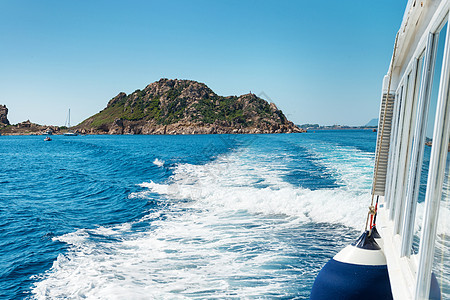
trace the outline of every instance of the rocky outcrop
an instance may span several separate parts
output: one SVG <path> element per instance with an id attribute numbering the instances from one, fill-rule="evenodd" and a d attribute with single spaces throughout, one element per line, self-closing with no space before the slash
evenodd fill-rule
<path id="1" fill-rule="evenodd" d="M 97 114 L 87 119 L 75 127 L 79 132 L 91 134 L 207 134 L 230 133 L 287 133 L 303 131 L 287 119 L 283 113 L 273 103 L 269 103 L 253 94 L 225 97 L 217 95 L 209 88 L 205 84 L 189 80 L 180 80 L 162 79 L 149 85 L 143 90 L 137 90 L 130 94 L 120 93 L 109 101 L 106 108 Z"/>
<path id="2" fill-rule="evenodd" d="M 34 123 L 29 120 L 27 120 L 17 124 L 5 127 L 0 128 L 0 133 L 3 135 L 44 135 L 61 134 L 67 131 L 67 130 L 62 131 L 59 126 L 53 126 L 41 125 Z"/>
<path id="3" fill-rule="evenodd" d="M 6 106 L 7 105 L 0 105 L 0 126 L 3 126 L 10 125 L 10 123 L 8 119 L 7 118 L 8 110 Z"/>

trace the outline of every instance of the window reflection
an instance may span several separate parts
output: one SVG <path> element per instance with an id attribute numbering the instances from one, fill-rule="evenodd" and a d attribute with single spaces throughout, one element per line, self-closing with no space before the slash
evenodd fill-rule
<path id="1" fill-rule="evenodd" d="M 425 140 L 422 168 L 421 166 L 420 183 L 418 197 L 418 203 L 415 221 L 415 232 L 413 240 L 412 251 L 413 255 L 418 253 L 420 240 L 420 236 L 425 204 L 424 206 L 430 159 L 434 126 L 435 121 L 439 87 L 442 68 L 443 56 L 445 44 L 445 34 L 447 30 L 447 24 L 440 30 L 439 39 L 437 47 L 436 59 L 433 77 L 431 96 L 429 104 L 427 122 L 426 121 Z"/>
<path id="2" fill-rule="evenodd" d="M 436 276 L 440 286 L 443 297 L 442 299 L 450 299 L 450 237 L 449 239 L 450 231 L 450 223 L 449 219 L 450 215 L 450 156 L 447 155 L 446 167 L 445 172 L 440 210 L 437 232 L 437 237 L 435 246 L 434 265 L 433 271 Z"/>

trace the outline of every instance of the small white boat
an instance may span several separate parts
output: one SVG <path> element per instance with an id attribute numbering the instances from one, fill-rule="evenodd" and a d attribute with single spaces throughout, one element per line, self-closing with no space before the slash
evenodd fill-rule
<path id="1" fill-rule="evenodd" d="M 64 133 L 64 136 L 77 136 L 78 134 L 77 133 L 72 131 L 67 131 L 69 132 Z"/>

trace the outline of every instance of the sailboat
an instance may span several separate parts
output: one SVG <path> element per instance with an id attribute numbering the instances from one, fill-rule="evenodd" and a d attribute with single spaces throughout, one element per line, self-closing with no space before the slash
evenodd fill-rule
<path id="1" fill-rule="evenodd" d="M 71 129 L 70 131 L 70 107 L 69 109 L 67 121 L 67 126 L 68 130 L 65 134 L 64 132 L 64 136 L 75 136 L 79 135 L 77 133 L 72 131 Z"/>
<path id="2" fill-rule="evenodd" d="M 323 267 L 316 278 L 311 293 L 311 299 L 450 299 L 450 159 L 449 150 L 450 124 L 450 35 L 449 26 L 450 0 L 427 0 L 423 1 L 409 0 L 398 32 L 395 39 L 393 53 L 388 71 L 383 80 L 372 192 L 363 234 L 356 241 L 339 252 Z"/>

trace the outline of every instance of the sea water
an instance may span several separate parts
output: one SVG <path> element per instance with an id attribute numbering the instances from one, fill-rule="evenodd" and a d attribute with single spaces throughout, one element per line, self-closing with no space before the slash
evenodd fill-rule
<path id="1" fill-rule="evenodd" d="M 306 299 L 318 271 L 338 251 L 357 237 L 363 229 L 369 203 L 374 161 L 376 132 L 350 131 L 321 131 L 298 134 L 153 136 L 54 136 L 52 142 L 44 142 L 42 136 L 0 136 L 0 299 L 58 299 L 67 298 L 122 299 L 247 298 Z"/>

